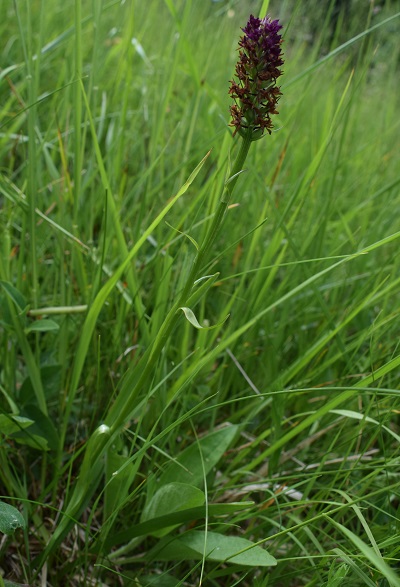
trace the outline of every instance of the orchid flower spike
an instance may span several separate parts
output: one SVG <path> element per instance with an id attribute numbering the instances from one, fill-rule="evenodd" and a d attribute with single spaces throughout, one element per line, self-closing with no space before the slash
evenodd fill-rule
<path id="1" fill-rule="evenodd" d="M 235 127 L 234 136 L 237 132 L 243 137 L 248 137 L 255 141 L 264 135 L 265 129 L 270 135 L 272 127 L 271 114 L 277 114 L 277 103 L 281 94 L 280 87 L 275 84 L 282 72 L 280 68 L 284 63 L 281 50 L 282 38 L 279 32 L 282 27 L 279 22 L 268 17 L 260 19 L 251 15 L 246 26 L 242 29 L 244 33 L 239 42 L 239 58 L 235 68 L 237 81 L 232 79 L 229 92 L 236 103 L 229 108 L 232 119 L 230 125 Z"/>

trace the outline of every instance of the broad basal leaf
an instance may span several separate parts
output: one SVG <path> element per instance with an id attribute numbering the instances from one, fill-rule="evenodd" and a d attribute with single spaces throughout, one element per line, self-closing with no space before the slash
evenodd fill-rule
<path id="1" fill-rule="evenodd" d="M 174 482 L 163 486 L 159 489 L 145 507 L 141 518 L 141 522 L 162 516 L 167 512 L 171 513 L 179 511 L 186 510 L 203 505 L 205 501 L 205 495 L 201 490 L 193 486 L 178 482 Z M 150 534 L 160 537 L 170 532 L 176 525 L 154 531 Z"/>
<path id="2" fill-rule="evenodd" d="M 200 560 L 204 557 L 207 560 L 218 562 L 226 562 L 239 565 L 255 567 L 260 566 L 264 567 L 275 566 L 277 563 L 276 559 L 264 549 L 248 540 L 243 538 L 231 536 L 226 536 L 215 532 L 195 531 L 191 531 L 182 536 L 171 541 L 171 538 L 165 538 L 152 550 L 150 554 L 154 560 Z"/>
<path id="3" fill-rule="evenodd" d="M 0 501 L 0 532 L 9 535 L 13 534 L 14 531 L 20 527 L 25 528 L 26 525 L 24 519 L 19 511 L 14 507 L 4 502 Z"/>
<path id="4" fill-rule="evenodd" d="M 243 502 L 237 503 L 226 503 L 210 504 L 202 506 L 165 514 L 156 518 L 152 518 L 147 521 L 129 527 L 128 529 L 108 537 L 104 544 L 104 548 L 110 548 L 117 545 L 125 544 L 134 538 L 151 534 L 158 531 L 163 528 L 167 528 L 174 525 L 179 525 L 197 520 L 204 520 L 206 516 L 210 519 L 215 516 L 222 516 L 231 515 L 237 512 L 254 506 L 254 502 Z M 97 545 L 95 545 L 92 552 L 99 552 Z"/>
<path id="5" fill-rule="evenodd" d="M 184 450 L 161 476 L 158 483 L 160 487 L 169 483 L 179 482 L 194 486 L 200 486 L 204 478 L 218 462 L 230 445 L 237 431 L 238 427 L 233 425 L 222 428 L 211 433 L 197 441 Z"/>
<path id="6" fill-rule="evenodd" d="M 9 414 L 0 414 L 0 434 L 8 436 L 14 433 L 22 430 L 30 426 L 34 423 L 31 419 L 25 417 Z"/>

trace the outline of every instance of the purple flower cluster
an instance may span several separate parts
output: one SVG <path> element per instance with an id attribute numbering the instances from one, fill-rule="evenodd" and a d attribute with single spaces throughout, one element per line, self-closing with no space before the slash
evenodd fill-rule
<path id="1" fill-rule="evenodd" d="M 239 42 L 239 57 L 235 70 L 238 82 L 232 79 L 229 91 L 235 102 L 230 109 L 232 120 L 230 125 L 235 127 L 234 135 L 237 131 L 243 136 L 250 136 L 254 141 L 263 135 L 265 130 L 270 134 L 272 127 L 271 114 L 277 114 L 277 103 L 281 94 L 280 89 L 276 84 L 276 80 L 283 73 L 279 68 L 283 63 L 281 45 L 283 41 L 279 32 L 282 27 L 277 20 L 272 20 L 268 17 L 260 19 L 251 15 L 246 26 L 242 29 L 244 33 Z"/>

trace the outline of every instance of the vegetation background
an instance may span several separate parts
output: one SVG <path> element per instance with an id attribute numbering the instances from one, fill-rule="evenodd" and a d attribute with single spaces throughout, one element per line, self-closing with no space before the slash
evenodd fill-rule
<path id="1" fill-rule="evenodd" d="M 1 53 L 0 94 L 0 530 L 0 585 L 125 585 L 129 586 L 226 585 L 289 587 L 400 586 L 399 441 L 400 176 L 399 171 L 399 3 L 394 1 L 212 0 L 70 0 L 0 0 Z M 183 314 L 168 340 L 145 387 L 132 392 L 168 310 L 177 297 L 221 193 L 235 141 L 229 128 L 229 81 L 233 74 L 239 35 L 250 14 L 267 13 L 283 23 L 285 61 L 280 108 L 273 134 L 254 144 L 224 222 L 191 300 L 194 314 Z M 118 422 L 118 430 L 103 447 L 100 440 Z"/>

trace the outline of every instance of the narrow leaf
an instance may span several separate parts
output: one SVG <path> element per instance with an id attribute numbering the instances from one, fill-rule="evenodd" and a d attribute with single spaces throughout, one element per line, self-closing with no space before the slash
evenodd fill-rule
<path id="1" fill-rule="evenodd" d="M 186 237 L 193 244 L 197 251 L 199 250 L 199 246 L 196 240 L 187 233 L 184 232 L 174 227 L 169 223 L 166 221 L 165 223 L 173 230 Z"/>
<path id="2" fill-rule="evenodd" d="M 203 297 L 213 285 L 218 278 L 220 274 L 219 272 L 212 275 L 204 276 L 200 278 L 194 283 L 195 287 L 191 295 L 187 301 L 188 306 L 191 307 L 195 306 Z"/>
<path id="3" fill-rule="evenodd" d="M 392 430 L 386 426 L 380 423 L 376 420 L 372 418 L 361 413 L 350 410 L 340 409 L 335 409 L 330 412 L 346 417 L 374 424 L 381 427 L 391 435 L 396 441 L 400 443 L 400 436 Z"/>
<path id="4" fill-rule="evenodd" d="M 378 569 L 393 587 L 400 587 L 400 579 L 397 575 L 384 560 L 383 557 L 378 555 L 375 550 L 368 545 L 360 538 L 349 529 L 334 520 L 328 516 L 325 517 L 346 536 L 356 547 L 365 558 L 377 569 Z"/>

